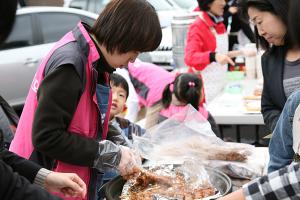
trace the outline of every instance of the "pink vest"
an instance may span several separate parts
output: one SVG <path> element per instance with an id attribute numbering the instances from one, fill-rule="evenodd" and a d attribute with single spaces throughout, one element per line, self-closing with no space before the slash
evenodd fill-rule
<path id="1" fill-rule="evenodd" d="M 128 64 L 128 69 L 131 80 L 133 84 L 138 95 L 139 101 L 141 105 L 149 107 L 161 100 L 163 91 L 166 85 L 173 82 L 175 79 L 175 75 L 151 63 L 142 62 L 137 60 L 136 62 Z"/>
<path id="2" fill-rule="evenodd" d="M 160 115 L 161 115 L 167 118 L 171 118 L 172 116 L 176 114 L 181 113 L 183 114 L 185 110 L 186 111 L 189 107 L 187 106 L 180 106 L 172 105 L 172 103 L 169 107 L 160 111 Z M 198 112 L 206 119 L 208 119 L 208 111 L 204 108 L 205 107 L 199 106 Z"/>
<path id="3" fill-rule="evenodd" d="M 77 27 L 80 31 L 89 46 L 89 52 L 86 64 L 85 65 L 85 70 L 86 82 L 85 87 L 80 99 L 72 120 L 68 128 L 69 132 L 81 135 L 85 137 L 96 138 L 99 124 L 99 110 L 97 100 L 96 93 L 92 94 L 91 88 L 95 88 L 97 83 L 93 81 L 92 74 L 92 63 L 100 58 L 99 54 L 95 46 L 88 33 L 80 22 Z M 38 104 L 37 97 L 37 91 L 41 82 L 43 81 L 45 67 L 49 59 L 55 50 L 68 43 L 76 40 L 72 32 L 68 32 L 61 40 L 56 43 L 54 47 L 42 62 L 37 71 L 34 78 L 26 100 L 22 115 L 20 119 L 16 133 L 10 147 L 10 150 L 27 159 L 30 157 L 34 149 L 31 138 L 34 114 Z M 86 167 L 81 167 L 57 161 L 57 167 L 53 171 L 64 172 L 68 172 L 77 173 L 84 181 L 89 188 L 90 172 L 90 168 Z M 108 110 L 104 121 L 102 139 L 105 139 L 107 134 L 111 99 L 111 93 L 110 93 Z M 83 198 L 63 198 L 65 199 L 80 200 Z M 88 199 L 88 196 L 83 200 Z M 107 76 L 107 82 L 108 80 L 108 74 Z"/>

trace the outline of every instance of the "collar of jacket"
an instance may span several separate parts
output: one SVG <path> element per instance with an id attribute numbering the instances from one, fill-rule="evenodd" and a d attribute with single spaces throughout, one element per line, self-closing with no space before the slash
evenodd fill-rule
<path id="1" fill-rule="evenodd" d="M 207 12 L 202 12 L 201 15 L 202 13 L 202 17 L 205 23 L 208 27 L 213 27 L 216 31 L 218 34 L 222 34 L 226 32 L 226 30 L 225 26 L 223 22 L 215 23 L 212 18 L 211 18 Z"/>
<path id="2" fill-rule="evenodd" d="M 100 49 L 100 46 L 96 38 L 90 31 L 91 27 L 87 24 L 86 23 L 82 23 L 85 29 L 86 29 L 90 36 L 92 41 L 94 43 L 99 55 L 99 59 L 94 62 L 93 65 L 94 66 L 98 73 L 109 72 L 107 73 L 112 73 L 117 69 L 115 69 L 109 65 L 105 58 L 104 58 L 103 54 Z"/>
<path id="3" fill-rule="evenodd" d="M 213 13 L 209 12 L 207 12 L 208 16 L 212 19 L 212 21 L 216 24 L 220 23 L 224 21 L 223 17 L 214 15 Z"/>

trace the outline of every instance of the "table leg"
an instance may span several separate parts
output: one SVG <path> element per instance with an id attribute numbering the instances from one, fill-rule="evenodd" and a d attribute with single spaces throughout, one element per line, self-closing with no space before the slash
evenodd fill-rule
<path id="1" fill-rule="evenodd" d="M 220 137 L 223 141 L 224 138 L 223 129 L 223 126 L 221 125 L 219 125 Z"/>
<path id="2" fill-rule="evenodd" d="M 241 143 L 239 142 L 241 142 L 240 129 L 240 125 L 236 125 L 236 138 L 237 142 Z"/>

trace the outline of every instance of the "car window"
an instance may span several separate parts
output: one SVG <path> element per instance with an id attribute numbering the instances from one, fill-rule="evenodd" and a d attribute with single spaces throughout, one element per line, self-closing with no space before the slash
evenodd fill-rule
<path id="1" fill-rule="evenodd" d="M 154 7 L 156 11 L 161 11 L 174 10 L 175 8 L 166 1 L 164 0 L 148 0 L 149 3 Z"/>
<path id="2" fill-rule="evenodd" d="M 19 15 L 16 17 L 16 21 L 13 28 L 11 33 L 8 38 L 4 43 L 5 44 L 0 45 L 0 49 L 5 49 L 16 48 L 25 47 L 33 45 L 33 33 L 32 29 L 31 16 L 29 15 Z"/>
<path id="3" fill-rule="evenodd" d="M 40 25 L 44 40 L 44 43 L 49 43 L 58 41 L 58 40 L 68 32 L 72 30 L 80 20 L 80 16 L 72 14 L 64 13 L 43 13 L 39 14 Z"/>
<path id="4" fill-rule="evenodd" d="M 74 0 L 70 2 L 69 7 L 74 8 L 81 9 L 85 10 L 86 9 L 87 1 L 88 0 Z"/>
<path id="5" fill-rule="evenodd" d="M 82 23 L 83 22 L 84 22 L 88 24 L 88 25 L 92 27 L 96 20 L 95 19 L 83 16 L 81 16 Z"/>

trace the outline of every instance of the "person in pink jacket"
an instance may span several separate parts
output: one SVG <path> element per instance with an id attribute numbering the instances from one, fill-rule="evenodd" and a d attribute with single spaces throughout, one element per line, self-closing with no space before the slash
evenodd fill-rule
<path id="1" fill-rule="evenodd" d="M 147 111 L 146 116 L 146 123 L 145 128 L 149 128 L 153 126 L 162 121 L 162 115 L 166 118 L 170 117 L 177 109 L 181 109 L 183 107 L 181 106 L 171 104 L 171 99 L 172 94 L 169 94 L 168 91 L 170 85 L 176 85 L 174 88 L 182 89 L 180 95 L 181 105 L 192 104 L 204 117 L 210 121 L 214 131 L 218 134 L 218 128 L 214 121 L 212 117 L 205 108 L 201 105 L 202 91 L 202 82 L 200 78 L 195 74 L 187 73 L 177 75 L 176 73 L 169 72 L 158 66 L 150 63 L 142 62 L 137 60 L 133 63 L 129 63 L 128 68 L 129 74 L 133 85 L 138 95 L 139 101 L 141 105 L 146 107 Z M 194 87 L 186 87 L 189 85 L 183 85 L 187 82 L 191 81 L 195 83 Z M 176 93 L 180 90 L 174 90 L 170 93 Z M 178 82 L 178 80 L 184 80 L 184 82 Z"/>
<path id="2" fill-rule="evenodd" d="M 126 147 L 126 141 L 122 141 L 116 134 L 111 137 L 108 127 L 112 97 L 109 82 L 109 76 L 116 68 L 120 68 L 135 60 L 139 53 L 156 49 L 160 43 L 162 35 L 158 17 L 152 5 L 147 0 L 112 0 L 107 5 L 98 18 L 92 28 L 80 21 L 77 26 L 59 41 L 55 45 L 39 66 L 31 85 L 15 136 L 10 146 L 10 150 L 25 158 L 36 162 L 48 169 L 60 172 L 74 172 L 87 184 L 87 194 L 85 198 L 76 199 L 95 200 L 99 199 L 103 173 L 112 168 L 116 169 L 123 175 L 134 173 L 139 164 L 133 151 Z"/>
<path id="3" fill-rule="evenodd" d="M 138 97 L 139 101 L 140 107 L 146 107 L 146 114 L 145 119 L 146 117 L 145 129 L 150 128 L 158 123 L 158 114 L 162 107 L 161 103 L 162 95 L 163 90 L 166 85 L 174 81 L 175 77 L 175 74 L 171 73 L 156 65 L 151 63 L 144 62 L 137 60 L 133 63 L 129 63 L 128 68 L 129 75 Z"/>
<path id="4" fill-rule="evenodd" d="M 219 129 L 214 119 L 210 113 L 203 106 L 199 105 L 202 97 L 202 82 L 200 78 L 196 75 L 191 73 L 183 73 L 176 76 L 175 80 L 171 83 L 167 84 L 164 89 L 162 96 L 162 101 L 163 109 L 160 111 L 159 122 L 161 122 L 166 119 L 170 118 L 174 115 L 178 113 L 183 112 L 188 109 L 188 103 L 192 106 L 202 115 L 204 119 L 208 120 L 214 133 L 219 135 Z"/>

